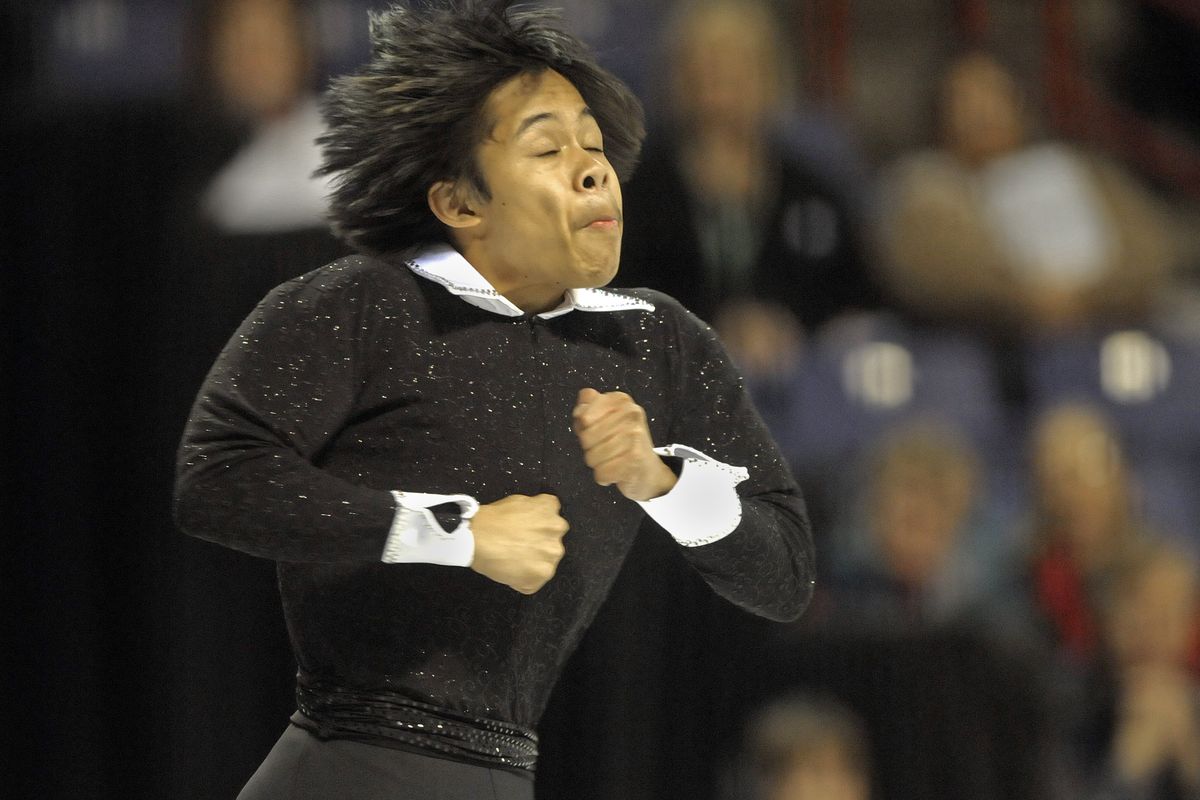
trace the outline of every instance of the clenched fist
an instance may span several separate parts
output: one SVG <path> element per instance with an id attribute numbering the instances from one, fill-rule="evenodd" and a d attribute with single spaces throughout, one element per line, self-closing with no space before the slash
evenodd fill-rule
<path id="1" fill-rule="evenodd" d="M 552 578 L 564 553 L 563 538 L 570 526 L 560 514 L 560 503 L 554 495 L 542 494 L 534 496 L 511 495 L 493 503 L 482 505 L 470 522 L 475 542 L 474 558 L 470 568 L 489 578 L 527 595 L 535 593 Z"/>
<path id="2" fill-rule="evenodd" d="M 579 392 L 577 404 L 573 412 L 574 429 L 579 439 L 587 465 L 592 469 L 596 482 L 602 486 L 615 485 L 624 496 L 632 500 L 643 501 L 663 495 L 675 486 L 676 476 L 654 451 L 645 412 L 629 395 L 622 392 L 601 393 L 591 388 L 584 388 Z"/>

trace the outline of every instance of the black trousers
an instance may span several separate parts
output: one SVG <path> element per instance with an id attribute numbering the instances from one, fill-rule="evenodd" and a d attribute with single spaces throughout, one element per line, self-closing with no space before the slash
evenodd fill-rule
<path id="1" fill-rule="evenodd" d="M 322 740 L 300 728 L 290 725 L 238 796 L 238 800 L 534 800 L 533 776 L 468 764 L 377 746 L 344 740 Z"/>

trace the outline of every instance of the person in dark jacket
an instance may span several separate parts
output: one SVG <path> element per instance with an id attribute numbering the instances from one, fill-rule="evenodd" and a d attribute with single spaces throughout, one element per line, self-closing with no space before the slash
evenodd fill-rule
<path id="1" fill-rule="evenodd" d="M 642 165 L 625 192 L 630 218 L 623 246 L 621 286 L 650 286 L 671 294 L 696 314 L 715 325 L 734 356 L 749 372 L 769 372 L 794 358 L 802 337 L 841 312 L 880 306 L 883 297 L 869 267 L 849 193 L 834 180 L 837 170 L 821 171 L 788 134 L 798 120 L 787 113 L 788 82 L 779 24 L 767 3 L 751 0 L 692 0 L 682 4 L 663 38 L 668 116 L 648 138 Z"/>
<path id="2" fill-rule="evenodd" d="M 641 109 L 636 99 L 543 11 L 510 9 L 507 1 L 408 10 L 399 6 L 373 19 L 374 57 L 359 73 L 336 82 L 327 103 L 324 171 L 336 177 L 332 203 L 335 228 L 359 253 L 308 273 L 272 291 L 234 334 L 200 390 L 179 450 L 176 520 L 190 534 L 276 561 L 285 614 L 299 666 L 296 715 L 241 798 L 345 797 L 531 798 L 537 723 L 556 677 L 607 593 L 640 527 L 650 526 L 672 539 L 711 588 L 737 605 L 772 619 L 792 620 L 805 609 L 814 582 L 811 535 L 801 495 L 714 334 L 670 297 L 651 290 L 603 291 L 617 270 L 623 221 L 619 177 L 631 173 L 642 139 Z"/>

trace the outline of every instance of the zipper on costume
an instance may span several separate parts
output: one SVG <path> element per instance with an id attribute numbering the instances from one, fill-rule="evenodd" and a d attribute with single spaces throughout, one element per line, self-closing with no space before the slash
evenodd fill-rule
<path id="1" fill-rule="evenodd" d="M 540 492 L 548 492 L 552 489 L 548 473 L 550 450 L 550 434 L 551 426 L 548 421 L 554 418 L 552 409 L 547 408 L 547 400 L 544 377 L 539 374 L 539 368 L 544 366 L 544 361 L 538 357 L 542 339 L 541 332 L 545 325 L 545 320 L 535 315 L 530 315 L 528 319 L 531 341 L 531 361 L 529 365 L 530 374 L 536 385 L 535 391 L 540 412 L 538 418 L 547 421 L 541 432 L 541 440 L 539 468 Z"/>

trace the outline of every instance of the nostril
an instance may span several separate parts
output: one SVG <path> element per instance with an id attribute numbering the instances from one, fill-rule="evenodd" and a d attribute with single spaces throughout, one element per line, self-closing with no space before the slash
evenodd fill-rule
<path id="1" fill-rule="evenodd" d="M 584 177 L 583 183 L 583 187 L 587 189 L 594 188 L 596 183 L 594 176 L 589 175 Z"/>

